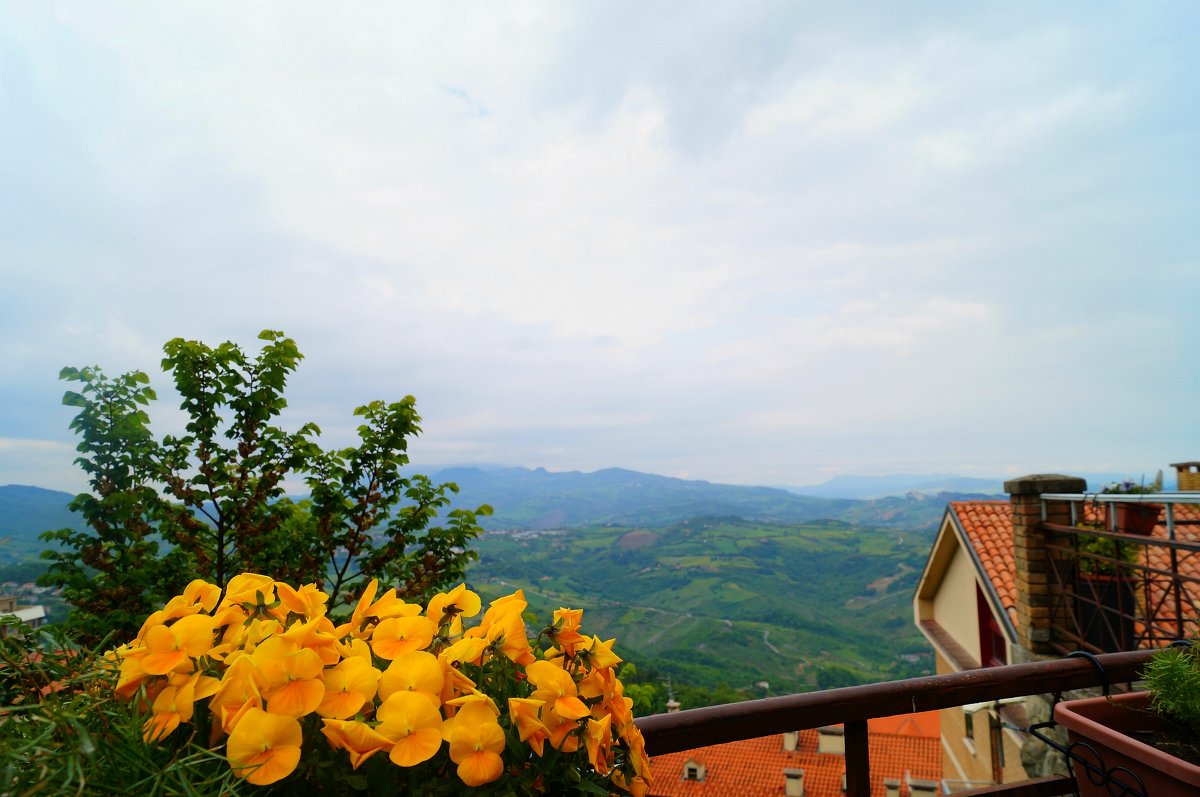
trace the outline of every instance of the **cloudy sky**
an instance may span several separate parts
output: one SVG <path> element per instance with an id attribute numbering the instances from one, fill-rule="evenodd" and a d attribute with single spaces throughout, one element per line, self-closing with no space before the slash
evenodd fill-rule
<path id="1" fill-rule="evenodd" d="M 284 329 L 307 356 L 290 386 L 289 424 L 317 420 L 329 442 L 347 442 L 354 405 L 415 394 L 426 431 L 412 449 L 418 464 L 484 462 L 583 470 L 614 466 L 731 483 L 811 484 L 841 473 L 946 472 L 985 476 L 1112 470 L 1144 473 L 1200 454 L 1200 7 L 1193 2 L 859 3 L 849 9 L 801 2 L 653 3 L 13 3 L 0 4 L 0 482 L 81 489 L 58 371 L 65 365 L 147 370 L 162 389 L 161 344 L 176 336 L 255 347 L 259 329 Z M 165 388 L 158 427 L 179 422 Z"/>

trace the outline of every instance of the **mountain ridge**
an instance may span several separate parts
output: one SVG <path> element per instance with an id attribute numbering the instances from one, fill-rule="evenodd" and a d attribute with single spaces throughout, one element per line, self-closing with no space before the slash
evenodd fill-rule
<path id="1" fill-rule="evenodd" d="M 983 493 L 909 490 L 906 494 L 864 499 L 803 495 L 781 487 L 727 484 L 659 475 L 615 467 L 589 472 L 506 466 L 456 465 L 426 471 L 434 482 L 452 481 L 460 488 L 452 507 L 473 507 L 486 503 L 493 507 L 494 515 L 481 519 L 486 529 L 545 529 L 597 524 L 633 526 L 673 523 L 700 516 L 738 517 L 758 522 L 793 523 L 829 520 L 856 524 L 919 529 L 933 527 L 941 518 L 947 501 L 996 496 Z M 0 540 L 6 540 L 9 558 L 41 548 L 37 535 L 48 529 L 84 527 L 81 518 L 66 508 L 75 495 L 30 485 L 0 485 Z"/>

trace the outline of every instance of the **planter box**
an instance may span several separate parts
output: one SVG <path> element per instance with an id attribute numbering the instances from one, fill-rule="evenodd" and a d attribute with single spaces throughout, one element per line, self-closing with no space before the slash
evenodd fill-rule
<path id="1" fill-rule="evenodd" d="M 1121 502 L 1115 504 L 1115 526 L 1117 531 L 1132 534 L 1151 534 L 1157 525 L 1159 516 L 1164 507 L 1160 504 Z"/>
<path id="2" fill-rule="evenodd" d="M 1091 770 L 1079 761 L 1072 760 L 1080 797 L 1106 797 L 1122 793 L 1123 788 L 1131 788 L 1145 797 L 1183 797 L 1200 794 L 1200 767 L 1163 752 L 1126 735 L 1128 731 L 1152 730 L 1169 727 L 1165 721 L 1147 712 L 1150 695 L 1144 691 L 1107 698 L 1091 698 L 1060 703 L 1055 707 L 1054 719 L 1068 730 L 1068 742 L 1072 754 L 1092 764 Z"/>

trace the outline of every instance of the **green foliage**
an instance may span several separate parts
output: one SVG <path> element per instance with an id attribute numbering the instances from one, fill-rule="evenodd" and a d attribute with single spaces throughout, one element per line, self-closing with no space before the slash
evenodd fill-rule
<path id="1" fill-rule="evenodd" d="M 481 558 L 471 569 L 473 587 L 492 596 L 521 586 L 534 611 L 544 612 L 563 605 L 586 605 L 588 621 L 602 637 L 617 636 L 642 671 L 656 671 L 657 679 L 635 679 L 652 685 L 670 678 L 686 708 L 718 701 L 709 696 L 692 703 L 683 690 L 690 685 L 715 695 L 725 684 L 724 698 L 741 699 L 816 689 L 819 665 L 839 665 L 861 682 L 929 674 L 932 662 L 927 645 L 911 622 L 911 595 L 929 546 L 921 535 L 823 522 L 800 525 L 777 525 L 708 517 L 655 528 L 586 527 L 557 532 L 490 533 L 476 542 Z M 913 661 L 905 656 L 914 652 L 927 654 Z M 769 681 L 769 692 L 755 685 Z"/>
<path id="2" fill-rule="evenodd" d="M 434 525 L 457 488 L 451 483 L 436 485 L 423 476 L 403 476 L 408 439 L 421 431 L 412 396 L 391 404 L 377 401 L 358 408 L 357 445 L 327 451 L 318 444 L 320 429 L 310 422 L 291 432 L 279 425 L 287 379 L 303 358 L 292 339 L 269 329 L 259 336 L 265 344 L 255 357 L 229 341 L 214 347 L 176 337 L 165 345 L 162 367 L 171 374 L 188 420 L 183 435 L 153 436 L 146 408 L 155 397 L 146 374 L 136 371 L 111 379 L 98 368 L 64 368 L 60 377 L 83 386 L 64 395 L 64 403 L 79 410 L 70 427 L 80 435 L 78 463 L 88 475 L 92 492 L 79 495 L 70 505 L 87 523 L 87 530 L 63 529 L 42 535 L 59 546 L 41 554 L 52 563 L 42 583 L 59 586 L 74 607 L 69 624 L 86 639 L 94 641 L 112 630 L 129 637 L 149 612 L 198 576 L 223 586 L 234 573 L 258 572 L 289 583 L 319 583 L 331 594 L 331 606 L 351 603 L 371 577 L 402 588 L 406 597 L 421 598 L 460 578 L 474 555 L 467 544 L 480 532 L 475 516 L 491 513 L 487 506 L 448 512 L 444 525 Z M 287 479 L 303 478 L 312 498 L 298 503 L 285 496 Z"/>
<path id="3" fill-rule="evenodd" d="M 32 631 L 25 625 L 0 623 L 0 794 L 19 796 L 53 794 L 219 795 L 248 794 L 248 790 L 233 776 L 224 759 L 189 740 L 172 749 L 142 743 L 142 726 L 147 716 L 133 703 L 120 701 L 112 694 L 116 674 L 102 668 L 103 656 L 76 645 L 64 632 Z"/>
<path id="4" fill-rule="evenodd" d="M 822 665 L 817 668 L 816 679 L 818 688 L 823 690 L 860 685 L 863 680 L 849 669 L 836 665 Z"/>
<path id="5" fill-rule="evenodd" d="M 164 506 L 155 489 L 156 468 L 151 465 L 159 447 L 149 429 L 149 418 L 144 409 L 155 396 L 144 373 L 132 372 L 113 379 L 106 376 L 97 368 L 64 368 L 59 378 L 82 383 L 81 392 L 67 391 L 62 402 L 79 410 L 69 427 L 80 436 L 78 464 L 88 476 L 93 492 L 77 495 L 69 508 L 82 516 L 90 528 L 89 532 L 66 528 L 45 533 L 42 538 L 60 545 L 42 555 L 52 563 L 41 583 L 63 587 L 65 597 L 75 608 L 71 617 L 79 633 L 96 640 L 111 629 L 134 630 L 159 601 L 164 579 L 168 577 L 154 533 Z"/>
<path id="6" fill-rule="evenodd" d="M 1103 528 L 1098 529 L 1094 527 L 1083 527 L 1089 532 L 1078 535 L 1077 542 L 1080 555 L 1077 559 L 1081 573 L 1087 575 L 1115 575 L 1118 571 L 1118 562 L 1139 563 L 1139 546 L 1108 536 L 1109 532 Z M 1130 570 L 1121 568 L 1127 576 Z"/>
<path id="7" fill-rule="evenodd" d="M 1148 665 L 1144 675 L 1147 687 L 1153 694 L 1152 706 L 1158 711 L 1187 726 L 1193 739 L 1200 739 L 1200 639 L 1185 647 L 1170 647 L 1157 652 Z"/>

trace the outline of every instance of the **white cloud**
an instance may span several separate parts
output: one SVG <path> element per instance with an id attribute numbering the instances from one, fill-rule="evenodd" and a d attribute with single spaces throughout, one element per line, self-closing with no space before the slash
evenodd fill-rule
<path id="1" fill-rule="evenodd" d="M 1163 8 L 875 6 L 857 11 L 756 1 L 689 12 L 631 4 L 414 7 L 367 3 L 334 12 L 317 5 L 165 6 L 129 23 L 123 7 L 6 8 L 0 12 L 0 111 L 0 148 L 16 154 L 0 177 L 0 408 L 0 436 L 68 440 L 57 369 L 69 363 L 154 371 L 162 342 L 176 335 L 251 345 L 259 328 L 284 328 L 309 356 L 293 381 L 292 414 L 319 419 L 331 439 L 349 434 L 349 409 L 370 399 L 416 394 L 426 421 L 422 455 L 577 468 L 619 465 L 738 481 L 801 482 L 824 467 L 901 467 L 908 460 L 996 470 L 1079 448 L 1089 459 L 1182 456 L 1178 412 L 1197 385 L 1194 374 L 1093 386 L 1101 354 L 1116 353 L 1160 369 L 1184 360 L 1198 323 L 1182 285 L 1200 276 L 1193 221 L 1200 207 L 1191 155 L 1200 121 L 1191 103 L 1193 11 Z M 1097 425 L 1122 413 L 1157 442 L 1103 442 Z M 1029 434 L 994 432 L 1033 416 Z"/>

